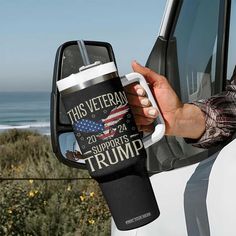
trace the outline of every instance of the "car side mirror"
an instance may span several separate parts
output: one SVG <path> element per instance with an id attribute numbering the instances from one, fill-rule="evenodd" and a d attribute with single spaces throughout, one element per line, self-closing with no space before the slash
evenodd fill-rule
<path id="1" fill-rule="evenodd" d="M 50 119 L 51 133 L 51 139 L 53 151 L 58 159 L 65 164 L 69 166 L 82 169 L 86 169 L 85 162 L 80 154 L 79 146 L 78 145 L 64 107 L 62 103 L 60 95 L 57 89 L 56 82 L 59 80 L 69 76 L 70 75 L 79 72 L 79 68 L 83 65 L 83 55 L 81 55 L 79 47 L 80 46 L 79 41 L 70 41 L 61 45 L 58 49 L 56 55 L 54 67 L 52 87 L 51 98 L 51 115 Z M 104 42 L 92 41 L 84 41 L 84 44 L 87 50 L 88 56 L 91 63 L 94 63 L 95 61 L 99 61 L 103 63 L 107 63 L 113 61 L 115 62 L 115 59 L 112 47 L 109 43 Z"/>

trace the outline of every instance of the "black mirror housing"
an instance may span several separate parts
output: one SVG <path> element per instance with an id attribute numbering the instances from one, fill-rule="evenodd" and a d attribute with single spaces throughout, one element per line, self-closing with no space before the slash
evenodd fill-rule
<path id="1" fill-rule="evenodd" d="M 50 117 L 51 140 L 52 146 L 53 151 L 59 161 L 71 167 L 82 169 L 86 169 L 85 163 L 82 157 L 78 155 L 79 151 L 75 148 L 78 146 L 73 132 L 72 127 L 67 117 L 63 104 L 62 104 L 60 95 L 57 89 L 56 82 L 61 79 L 78 72 L 82 64 L 82 61 L 78 46 L 78 41 L 70 41 L 64 43 L 57 49 L 54 66 L 52 86 L 51 96 Z M 83 41 L 87 49 L 89 58 L 91 62 L 100 61 L 103 63 L 114 61 L 116 63 L 112 47 L 109 43 L 105 42 L 91 41 Z"/>

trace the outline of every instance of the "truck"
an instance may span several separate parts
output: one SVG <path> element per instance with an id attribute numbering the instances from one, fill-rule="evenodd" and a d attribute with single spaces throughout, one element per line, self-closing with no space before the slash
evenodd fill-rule
<path id="1" fill-rule="evenodd" d="M 165 136 L 155 144 L 147 148 L 147 156 L 146 166 L 160 211 L 160 216 L 152 222 L 144 226 L 132 230 L 124 231 L 118 230 L 113 220 L 111 226 L 111 236 L 150 236 L 154 235 L 169 236 L 232 236 L 236 235 L 236 227 L 234 227 L 234 216 L 236 209 L 236 192 L 233 187 L 236 176 L 236 140 L 234 135 L 219 145 L 205 149 L 196 147 L 180 137 L 170 136 Z M 167 0 L 162 21 L 158 35 L 145 66 L 166 77 L 173 88 L 183 103 L 189 103 L 222 93 L 232 77 L 236 72 L 236 0 Z M 81 157 L 72 128 L 60 99 L 56 86 L 56 81 L 78 72 L 82 64 L 77 41 L 72 41 L 64 44 L 58 49 L 55 62 L 51 104 L 51 134 L 53 150 L 56 155 L 64 164 L 78 168 L 86 169 L 85 162 Z M 90 61 L 94 63 L 98 60 L 104 63 L 115 60 L 111 45 L 106 43 L 87 41 L 84 43 L 90 56 Z"/>

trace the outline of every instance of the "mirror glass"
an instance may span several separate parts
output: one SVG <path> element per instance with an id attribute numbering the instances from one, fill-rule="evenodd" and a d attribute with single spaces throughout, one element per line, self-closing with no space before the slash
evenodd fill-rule
<path id="1" fill-rule="evenodd" d="M 76 140 L 75 136 L 73 132 L 66 132 L 68 133 L 63 133 L 59 135 L 59 139 L 60 151 L 64 158 L 70 160 L 70 161 L 74 161 L 80 163 L 85 164 L 85 162 L 82 155 L 80 153 L 80 149 Z"/>

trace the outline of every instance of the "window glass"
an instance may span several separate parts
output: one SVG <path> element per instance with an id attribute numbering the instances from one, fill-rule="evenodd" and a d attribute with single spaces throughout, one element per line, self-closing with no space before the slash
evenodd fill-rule
<path id="1" fill-rule="evenodd" d="M 189 102 L 198 100 L 204 98 L 210 97 L 214 92 L 216 63 L 217 39 L 219 16 L 219 10 L 220 0 L 216 0 L 213 2 L 210 0 L 189 0 L 183 2 L 178 20 L 172 37 L 176 39 L 176 44 L 180 86 L 180 94 L 182 102 Z M 202 151 L 202 149 L 196 148 L 188 144 L 181 138 L 172 138 L 169 146 L 173 149 L 173 153 L 179 153 L 180 158 L 191 156 Z"/>
<path id="2" fill-rule="evenodd" d="M 235 68 L 236 64 L 236 27 L 235 28 L 236 20 L 236 0 L 233 0 L 231 4 L 232 4 L 231 9 L 230 29 L 229 34 L 229 40 L 228 57 L 228 61 L 227 76 L 228 81 L 231 77 Z"/>
<path id="3" fill-rule="evenodd" d="M 212 0 L 187 0 L 182 2 L 182 6 L 179 9 L 179 14 L 168 44 L 167 53 L 167 62 L 166 75 L 173 87 L 184 103 L 209 97 L 214 94 L 215 88 L 215 77 L 218 36 L 218 31 L 220 6 L 220 0 L 210 1 Z M 208 153 L 202 149 L 194 147 L 190 144 L 187 144 L 183 138 L 166 136 L 167 137 L 149 150 L 149 156 L 155 157 L 157 158 L 149 158 L 149 166 L 153 171 L 152 167 L 159 164 L 162 170 L 164 169 L 173 168 L 174 163 L 180 163 L 183 159 L 188 159 L 188 164 L 194 163 L 199 157 L 199 160 L 207 157 Z"/>
<path id="4" fill-rule="evenodd" d="M 185 102 L 196 100 L 203 98 L 209 97 L 214 90 L 216 49 L 217 41 L 219 6 L 219 0 L 214 1 L 206 0 L 207 1 L 199 0 L 184 1 L 182 6 L 180 15 L 178 19 L 176 27 L 172 36 L 176 39 L 177 48 L 178 64 L 180 83 L 180 92 L 182 101 Z"/>

